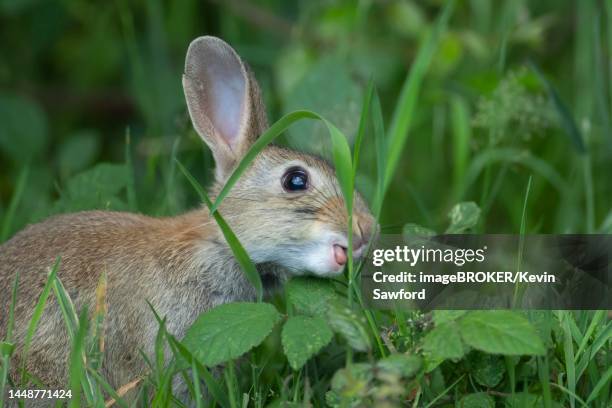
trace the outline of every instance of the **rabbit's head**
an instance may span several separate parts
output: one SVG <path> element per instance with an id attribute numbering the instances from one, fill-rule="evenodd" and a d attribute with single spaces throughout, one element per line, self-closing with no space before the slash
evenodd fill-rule
<path id="1" fill-rule="evenodd" d="M 295 273 L 310 272 L 319 275 L 333 275 L 341 272 L 347 260 L 347 245 L 348 217 L 342 193 L 333 168 L 322 159 L 270 144 L 254 160 L 221 204 L 220 211 L 235 232 L 254 262 L 277 264 Z M 253 143 L 267 128 L 267 118 L 259 87 L 250 70 L 228 44 L 215 37 L 200 37 L 192 42 L 187 53 L 183 86 L 189 111 L 194 128 L 212 151 L 216 163 L 214 195 Z M 375 229 L 375 222 L 362 197 L 355 191 L 353 219 L 353 245 L 355 258 L 361 256 Z"/>

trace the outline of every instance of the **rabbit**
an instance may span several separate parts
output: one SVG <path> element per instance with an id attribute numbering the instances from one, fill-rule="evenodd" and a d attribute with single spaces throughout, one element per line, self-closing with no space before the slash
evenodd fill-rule
<path id="1" fill-rule="evenodd" d="M 19 282 L 15 312 L 14 341 L 17 345 L 12 368 L 20 367 L 23 362 L 20 358 L 29 321 L 55 258 L 61 256 L 58 275 L 78 310 L 87 305 L 90 312 L 95 306 L 95 292 L 101 273 L 107 273 L 105 340 L 102 374 L 115 389 L 147 374 L 139 349 L 151 356 L 159 326 L 147 302 L 167 321 L 167 331 L 180 339 L 199 314 L 224 303 L 255 300 L 256 292 L 243 273 L 218 226 L 206 207 L 202 207 L 174 217 L 156 218 L 138 214 L 107 211 L 91 211 L 56 216 L 27 227 L 0 247 L 0 340 L 6 333 L 11 287 L 18 272 Z M 348 218 L 343 197 L 333 168 L 323 159 L 275 145 L 268 145 L 254 160 L 223 201 L 219 209 L 257 267 L 267 288 L 278 286 L 288 277 L 305 273 L 321 276 L 339 275 L 347 262 Z M 192 126 L 212 152 L 215 161 L 214 182 L 210 190 L 210 197 L 216 197 L 224 183 L 250 147 L 269 126 L 260 89 L 250 69 L 227 43 L 217 37 L 203 36 L 189 44 L 182 83 Z M 66 389 L 70 343 L 59 306 L 51 294 L 35 334 L 25 362 L 25 368 L 49 389 Z M 376 229 L 376 223 L 362 196 L 355 191 L 353 225 L 353 255 L 359 259 Z"/>

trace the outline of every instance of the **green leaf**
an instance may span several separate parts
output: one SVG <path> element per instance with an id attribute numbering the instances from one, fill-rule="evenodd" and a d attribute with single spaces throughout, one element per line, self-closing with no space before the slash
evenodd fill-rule
<path id="1" fill-rule="evenodd" d="M 458 323 L 461 335 L 466 344 L 476 349 L 490 353 L 509 355 L 541 355 L 545 354 L 545 348 L 538 334 L 531 324 L 524 317 L 517 313 L 509 311 L 475 311 L 467 313 Z"/>
<path id="2" fill-rule="evenodd" d="M 475 353 L 475 357 L 469 360 L 472 367 L 472 376 L 478 383 L 486 387 L 492 388 L 498 385 L 502 379 L 506 370 L 504 361 L 499 356 L 481 353 Z"/>
<path id="3" fill-rule="evenodd" d="M 317 353 L 331 341 L 333 334 L 331 330 L 323 318 L 319 317 L 297 316 L 293 316 L 288 319 L 283 328 L 282 335 L 282 342 L 284 351 L 292 368 L 296 370 L 300 369 L 306 362 L 309 359 Z"/>
<path id="4" fill-rule="evenodd" d="M 188 330 L 182 342 L 187 348 L 203 365 L 212 366 L 237 358 L 259 344 L 268 336 L 275 324 L 279 321 L 281 317 L 277 310 L 271 304 L 263 303 L 245 303 L 233 303 L 220 305 L 200 315 Z"/>
<path id="5" fill-rule="evenodd" d="M 54 205 L 53 212 L 71 212 L 92 209 L 105 209 L 122 210 L 127 208 L 125 204 L 118 194 L 127 187 L 128 175 L 126 166 L 106 163 L 101 163 L 94 167 L 71 178 L 62 192 L 61 197 Z"/>
<path id="6" fill-rule="evenodd" d="M 13 343 L 2 341 L 0 341 L 0 356 L 6 357 L 10 357 L 15 349 L 15 345 Z"/>
<path id="7" fill-rule="evenodd" d="M 97 132 L 89 130 L 82 130 L 72 135 L 68 140 L 61 144 L 58 154 L 58 163 L 61 175 L 64 176 L 83 170 L 92 164 L 99 152 L 100 148 L 99 136 Z"/>
<path id="8" fill-rule="evenodd" d="M 455 324 L 448 322 L 446 323 L 438 324 L 423 338 L 423 350 L 427 353 L 434 359 L 460 359 L 464 355 L 466 351 L 459 333 Z"/>
<path id="9" fill-rule="evenodd" d="M 526 407 L 535 408 L 544 408 L 543 396 L 523 392 L 521 393 L 517 393 L 506 398 L 505 403 L 508 408 L 522 408 Z M 552 405 L 557 407 L 557 404 Z"/>
<path id="10" fill-rule="evenodd" d="M 433 319 L 436 325 L 440 325 L 444 323 L 454 321 L 463 316 L 468 312 L 465 310 L 434 310 L 433 315 Z"/>
<path id="11" fill-rule="evenodd" d="M 327 312 L 328 322 L 332 329 L 343 337 L 353 349 L 360 351 L 367 351 L 371 349 L 371 345 L 370 338 L 365 327 L 365 322 L 363 318 L 359 316 L 352 310 L 341 304 L 334 304 L 329 307 Z"/>
<path id="12" fill-rule="evenodd" d="M 359 83 L 355 80 L 343 59 L 337 56 L 324 56 L 317 59 L 315 63 L 302 78 L 298 80 L 293 88 L 284 98 L 283 105 L 286 112 L 302 109 L 315 110 L 340 128 L 346 136 L 355 134 L 358 128 L 358 121 L 354 120 L 360 116 L 360 106 L 358 102 L 362 99 L 362 89 Z M 330 150 L 327 141 L 327 130 L 324 123 L 310 121 L 297 124 L 290 129 L 287 138 L 291 146 L 301 151 L 305 151 L 319 155 Z M 291 69 L 295 71 L 296 67 L 292 65 Z M 323 88 L 327 92 L 320 92 Z"/>
<path id="13" fill-rule="evenodd" d="M 392 354 L 378 361 L 377 366 L 379 369 L 395 373 L 403 377 L 408 378 L 415 376 L 423 366 L 423 362 L 421 358 L 415 355 L 397 354 Z"/>
<path id="14" fill-rule="evenodd" d="M 457 234 L 462 233 L 474 227 L 478 223 L 481 211 L 477 204 L 473 202 L 463 202 L 455 205 L 448 214 L 451 223 L 446 231 L 449 234 Z"/>
<path id="15" fill-rule="evenodd" d="M 464 396 L 456 402 L 455 406 L 458 408 L 495 408 L 495 402 L 493 398 L 486 393 L 482 392 L 478 393 L 468 394 Z"/>
<path id="16" fill-rule="evenodd" d="M 435 231 L 419 225 L 412 223 L 406 223 L 403 228 L 402 233 L 404 237 L 408 236 L 409 237 L 417 236 L 422 237 L 431 237 L 436 235 Z"/>
<path id="17" fill-rule="evenodd" d="M 530 310 L 522 312 L 523 313 L 536 330 L 541 339 L 545 346 L 552 344 L 551 335 L 553 320 L 553 316 L 551 311 L 543 310 Z"/>
<path id="18" fill-rule="evenodd" d="M 290 302 L 299 313 L 315 316 L 319 316 L 326 313 L 329 306 L 332 302 L 338 302 L 342 299 L 334 290 L 332 283 L 328 280 L 311 277 L 295 277 L 288 282 L 285 289 Z"/>
<path id="19" fill-rule="evenodd" d="M 47 142 L 47 121 L 44 112 L 34 101 L 18 96 L 0 95 L 0 151 L 12 159 L 18 164 L 41 155 L 45 149 Z"/>

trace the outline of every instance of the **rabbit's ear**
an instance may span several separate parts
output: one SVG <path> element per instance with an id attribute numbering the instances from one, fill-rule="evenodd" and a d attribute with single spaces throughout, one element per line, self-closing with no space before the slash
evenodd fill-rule
<path id="1" fill-rule="evenodd" d="M 190 116 L 195 129 L 212 151 L 216 162 L 216 176 L 219 181 L 225 180 L 234 167 L 255 140 L 267 127 L 267 119 L 259 88 L 250 71 L 233 49 L 228 44 L 216 37 L 204 36 L 196 39 L 190 44 L 187 53 L 183 78 L 183 87 Z"/>

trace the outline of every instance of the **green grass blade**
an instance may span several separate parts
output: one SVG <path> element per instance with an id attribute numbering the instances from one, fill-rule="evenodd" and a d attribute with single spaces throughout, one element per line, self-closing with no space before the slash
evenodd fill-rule
<path id="1" fill-rule="evenodd" d="M 176 162 L 178 167 L 191 184 L 202 200 L 207 206 L 222 232 L 228 244 L 232 250 L 238 262 L 245 274 L 247 278 L 256 289 L 258 301 L 262 301 L 263 297 L 263 287 L 260 275 L 255 266 L 250 259 L 246 251 L 236 236 L 227 223 L 218 211 L 212 211 L 212 203 L 205 191 L 186 168 L 177 160 Z"/>
<path id="2" fill-rule="evenodd" d="M 532 182 L 532 176 L 530 176 L 527 185 L 524 199 L 522 212 L 521 219 L 519 244 L 517 260 L 516 267 L 515 271 L 521 271 L 524 251 L 526 224 L 526 219 L 527 205 Z M 515 307 L 520 306 L 522 299 L 522 295 L 521 286 L 518 281 L 515 285 L 513 304 Z"/>
<path id="3" fill-rule="evenodd" d="M 24 190 L 27 183 L 30 167 L 27 163 L 23 168 L 18 178 L 14 192 L 2 222 L 2 226 L 0 230 L 0 243 L 4 242 L 9 236 L 11 232 L 11 228 L 15 213 L 23 195 Z"/>
<path id="4" fill-rule="evenodd" d="M 562 99 L 554 86 L 546 78 L 538 67 L 533 61 L 529 61 L 529 65 L 536 75 L 548 93 L 549 98 L 557 113 L 560 121 L 560 125 L 578 152 L 585 153 L 586 149 L 583 137 L 570 110 Z"/>
<path id="5" fill-rule="evenodd" d="M 76 310 L 63 285 L 56 276 L 53 283 L 53 290 L 63 316 L 69 336 L 70 340 L 74 339 L 75 334 L 78 330 L 78 317 Z"/>
<path id="6" fill-rule="evenodd" d="M 6 331 L 6 336 L 3 343 L 11 344 L 14 325 L 14 315 L 17 293 L 19 282 L 19 273 L 17 272 L 15 276 L 11 297 L 11 301 L 9 309 L 8 319 Z M 11 352 L 6 355 L 2 355 L 2 365 L 0 373 L 0 395 L 4 396 L 6 386 L 8 379 L 9 370 L 11 359 Z M 4 403 L 0 400 L 0 408 Z"/>
<path id="7" fill-rule="evenodd" d="M 202 398 L 200 387 L 200 382 L 198 374 L 198 371 L 195 360 L 194 358 L 192 361 L 192 375 L 193 379 L 195 403 L 197 408 L 199 408 L 203 407 Z"/>
<path id="8" fill-rule="evenodd" d="M 22 355 L 21 380 L 22 386 L 25 379 L 26 372 L 25 365 L 30 345 L 43 312 L 57 273 L 61 260 L 59 256 L 51 269 L 38 301 L 36 305 L 27 329 Z"/>
<path id="9" fill-rule="evenodd" d="M 594 314 L 589 325 L 575 354 L 575 360 L 577 361 L 580 357 L 585 349 L 591 337 L 597 328 L 600 327 L 600 323 L 605 317 L 608 311 L 598 310 Z"/>
<path id="10" fill-rule="evenodd" d="M 456 202 L 460 198 L 460 194 L 463 189 L 462 185 L 467 165 L 469 154 L 469 145 L 471 138 L 471 133 L 470 116 L 468 106 L 463 98 L 456 96 L 451 101 L 451 117 L 453 132 L 453 144 L 452 148 L 453 154 L 453 189 Z"/>
<path id="11" fill-rule="evenodd" d="M 168 338 L 170 343 L 185 360 L 190 364 L 196 363 L 197 368 L 202 376 L 208 390 L 215 400 L 224 408 L 229 408 L 229 400 L 225 391 L 218 382 L 212 375 L 205 366 L 201 365 L 188 349 L 179 341 L 173 336 L 169 335 Z"/>
<path id="12" fill-rule="evenodd" d="M 77 314 L 76 309 L 65 288 L 58 277 L 55 275 L 53 283 L 53 291 L 61 310 L 69 337 L 73 342 L 79 329 L 79 318 Z M 87 401 L 89 405 L 92 405 L 95 398 L 94 387 L 91 380 L 85 371 L 83 371 L 82 382 L 83 390 Z M 86 356 L 85 344 L 83 347 L 82 357 L 85 362 Z"/>
<path id="13" fill-rule="evenodd" d="M 573 318 L 570 312 L 566 311 L 561 312 L 562 319 L 561 324 L 563 331 L 563 345 L 565 364 L 567 389 L 569 392 L 571 408 L 575 408 L 576 394 L 575 396 L 576 388 L 576 369 L 574 359 L 573 336 L 572 338 L 569 319 Z"/>
<path id="14" fill-rule="evenodd" d="M 374 84 L 372 79 L 370 79 L 364 97 L 358 130 L 355 138 L 353 152 L 353 180 L 355 179 L 357 171 L 362 142 L 366 130 L 367 124 L 367 120 L 369 116 L 371 102 L 374 90 Z"/>
<path id="15" fill-rule="evenodd" d="M 137 211 L 138 207 L 135 189 L 135 185 L 134 170 L 132 161 L 131 140 L 131 136 L 130 127 L 126 128 L 125 143 L 125 163 L 127 171 L 127 197 L 128 205 L 131 211 Z"/>
<path id="16" fill-rule="evenodd" d="M 608 386 L 609 389 L 612 378 L 612 366 L 609 366 L 606 371 L 602 376 L 597 383 L 593 388 L 586 401 L 587 406 L 596 399 L 603 390 Z"/>
<path id="17" fill-rule="evenodd" d="M 563 195 L 571 189 L 568 184 L 554 168 L 545 161 L 537 157 L 533 156 L 530 152 L 512 148 L 490 148 L 479 154 L 472 159 L 465 176 L 464 187 L 463 194 L 474 184 L 484 169 L 494 162 L 498 162 L 522 165 L 529 169 L 533 172 L 542 176 Z"/>
<path id="18" fill-rule="evenodd" d="M 417 100 L 424 77 L 438 47 L 440 37 L 445 31 L 456 1 L 447 1 L 433 28 L 428 34 L 420 47 L 400 94 L 393 116 L 389 132 L 389 141 L 383 193 L 385 193 L 394 174 L 403 150 L 413 118 Z"/>
<path id="19" fill-rule="evenodd" d="M 113 388 L 99 373 L 92 369 L 88 367 L 88 374 L 92 376 L 96 381 L 96 382 L 100 384 L 104 390 L 115 402 L 115 404 L 122 408 L 128 408 L 128 404 L 121 398 Z"/>
<path id="20" fill-rule="evenodd" d="M 85 307 L 80 314 L 78 325 L 78 329 L 72 342 L 72 346 L 69 363 L 69 382 L 72 395 L 69 406 L 71 407 L 77 408 L 81 406 L 81 392 L 82 394 L 81 384 L 86 376 L 84 364 L 83 354 L 88 327 L 87 310 Z"/>
<path id="21" fill-rule="evenodd" d="M 376 221 L 379 222 L 384 198 L 385 171 L 387 163 L 387 145 L 385 135 L 384 123 L 379 95 L 375 87 L 373 90 L 372 108 L 372 122 L 374 133 L 376 155 L 377 173 L 376 193 L 373 204 L 373 211 Z"/>
<path id="22" fill-rule="evenodd" d="M 574 401 L 574 400 L 580 403 L 582 407 L 586 408 L 590 408 L 589 407 L 576 393 L 561 385 L 556 383 L 551 383 L 551 385 L 559 389 L 565 393 L 570 397 L 570 401 Z"/>

